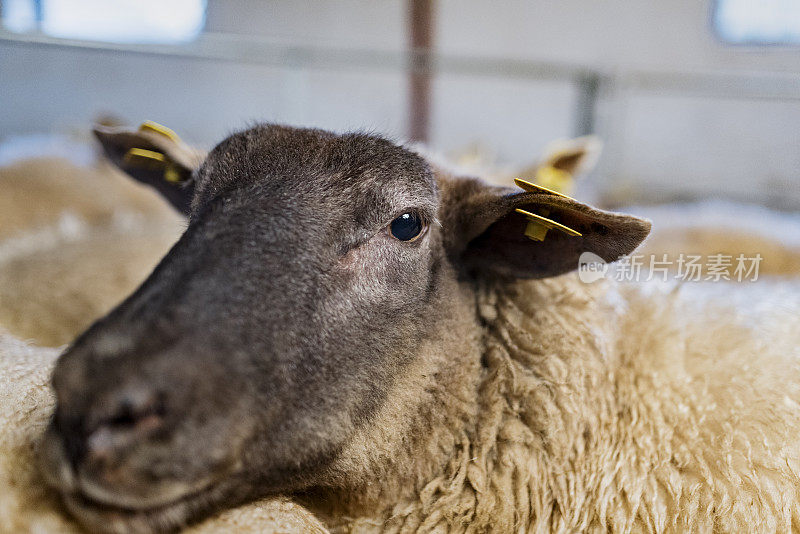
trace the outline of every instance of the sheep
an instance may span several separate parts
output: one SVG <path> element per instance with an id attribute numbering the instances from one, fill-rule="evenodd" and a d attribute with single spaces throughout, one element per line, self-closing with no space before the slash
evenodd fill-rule
<path id="1" fill-rule="evenodd" d="M 720 200 L 660 206 L 637 206 L 628 208 L 653 220 L 655 229 L 637 253 L 660 258 L 665 254 L 674 261 L 680 254 L 707 257 L 716 253 L 734 257 L 743 254 L 748 257 L 755 257 L 758 253 L 762 258 L 759 271 L 763 275 L 786 277 L 797 277 L 800 273 L 800 217 L 795 213 L 782 213 L 758 206 Z"/>
<path id="2" fill-rule="evenodd" d="M 103 160 L 92 167 L 78 165 L 62 158 L 45 156 L 20 160 L 0 168 L 0 186 L 4 194 L 0 197 L 0 240 L 5 240 L 33 230 L 56 227 L 66 215 L 77 218 L 91 228 L 119 224 L 120 217 L 138 216 L 144 219 L 168 224 L 181 219 L 162 202 L 158 202 L 158 195 L 126 177 Z"/>
<path id="3" fill-rule="evenodd" d="M 135 178 L 158 186 L 189 218 L 188 230 L 134 295 L 81 335 L 57 361 L 51 378 L 57 405 L 41 443 L 42 474 L 78 520 L 94 531 L 157 532 L 190 524 L 218 511 L 270 496 L 286 496 L 335 531 L 373 532 L 488 531 L 786 531 L 800 521 L 800 460 L 794 438 L 799 418 L 798 291 L 792 283 L 743 287 L 740 302 L 724 305 L 731 291 L 702 286 L 623 285 L 608 279 L 585 285 L 573 273 L 581 253 L 589 250 L 609 262 L 634 250 L 650 230 L 646 220 L 601 211 L 548 192 L 518 192 L 432 170 L 424 159 L 380 137 L 260 125 L 227 138 L 197 167 L 182 166 L 181 148 L 168 139 L 111 129 L 97 131 L 108 154 Z M 181 166 L 179 182 L 159 183 L 164 167 L 129 167 L 123 156 L 138 143 L 161 152 L 169 164 Z M 542 242 L 526 238 L 524 210 L 551 218 L 583 234 L 575 237 L 551 229 Z"/>
<path id="4" fill-rule="evenodd" d="M 56 236 L 50 246 L 29 250 L 22 254 L 14 254 L 12 249 L 22 240 L 44 241 L 42 232 L 26 235 L 0 244 L 0 313 L 0 323 L 17 336 L 33 340 L 42 346 L 57 346 L 65 344 L 118 303 L 148 275 L 152 268 L 176 239 L 175 231 L 157 224 L 138 222 L 121 228 L 95 229 L 81 225 L 78 220 L 65 219 L 65 226 L 77 222 L 78 235 L 69 234 L 63 237 L 48 227 L 46 236 Z"/>
<path id="5" fill-rule="evenodd" d="M 471 146 L 449 158 L 435 153 L 423 145 L 413 145 L 412 148 L 426 157 L 432 164 L 446 168 L 451 172 L 468 175 L 478 175 L 490 183 L 497 185 L 513 185 L 515 178 L 520 178 L 566 194 L 573 194 L 576 180 L 591 172 L 597 163 L 603 148 L 603 144 L 600 138 L 594 134 L 570 139 L 558 139 L 548 143 L 535 162 L 520 167 L 497 164 L 484 147 L 477 145 Z"/>
<path id="6" fill-rule="evenodd" d="M 101 264 L 102 262 L 102 260 L 96 260 L 99 261 Z M 40 280 L 41 280 L 41 278 L 37 278 Z"/>
<path id="7" fill-rule="evenodd" d="M 19 161 L 0 169 L 0 325 L 16 336 L 47 346 L 58 346 L 66 343 L 118 303 L 140 283 L 179 236 L 184 226 L 183 218 L 147 188 L 129 179 L 106 163 L 99 163 L 94 167 L 79 166 L 60 158 L 41 157 Z"/>

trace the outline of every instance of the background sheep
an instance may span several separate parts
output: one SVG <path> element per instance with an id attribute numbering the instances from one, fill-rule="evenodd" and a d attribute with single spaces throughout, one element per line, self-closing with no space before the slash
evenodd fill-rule
<path id="1" fill-rule="evenodd" d="M 762 256 L 759 271 L 761 275 L 784 277 L 796 277 L 800 275 L 800 214 L 789 212 L 779 212 L 758 206 L 732 202 L 716 201 L 705 201 L 670 205 L 632 206 L 627 208 L 652 220 L 657 231 L 652 233 L 637 253 L 658 258 L 665 254 L 674 261 L 681 254 L 707 257 L 713 254 L 722 254 L 735 258 L 741 253 L 748 257 Z M 735 266 L 727 270 L 729 276 Z"/>
<path id="2" fill-rule="evenodd" d="M 123 298 L 142 281 L 178 237 L 184 225 L 183 219 L 162 201 L 155 193 L 124 176 L 105 162 L 99 162 L 93 167 L 80 166 L 65 159 L 43 157 L 21 160 L 0 169 L 0 324 L 16 336 L 47 346 L 58 346 L 66 343 Z"/>

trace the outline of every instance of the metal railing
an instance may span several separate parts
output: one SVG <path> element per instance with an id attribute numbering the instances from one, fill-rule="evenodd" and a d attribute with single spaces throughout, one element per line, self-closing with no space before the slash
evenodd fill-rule
<path id="1" fill-rule="evenodd" d="M 718 98 L 800 100 L 800 73 L 756 72 L 717 72 L 611 69 L 583 64 L 490 57 L 483 57 L 398 50 L 374 50 L 281 44 L 257 36 L 219 33 L 205 33 L 198 40 L 184 44 L 126 44 L 58 38 L 39 33 L 19 34 L 0 28 L 0 42 L 9 45 L 103 50 L 131 54 L 160 55 L 197 60 L 211 60 L 282 67 L 328 70 L 425 70 L 434 75 L 438 73 L 499 77 L 545 81 L 568 81 L 577 87 L 574 116 L 574 134 L 584 134 L 595 130 L 595 114 L 598 97 L 620 89 Z"/>

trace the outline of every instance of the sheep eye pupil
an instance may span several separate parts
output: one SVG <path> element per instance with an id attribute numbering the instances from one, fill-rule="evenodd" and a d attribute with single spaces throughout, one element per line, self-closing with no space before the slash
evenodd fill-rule
<path id="1" fill-rule="evenodd" d="M 417 237 L 421 232 L 423 228 L 423 224 L 419 216 L 413 213 L 405 213 L 393 220 L 390 226 L 391 235 L 399 240 L 404 241 L 410 241 Z"/>

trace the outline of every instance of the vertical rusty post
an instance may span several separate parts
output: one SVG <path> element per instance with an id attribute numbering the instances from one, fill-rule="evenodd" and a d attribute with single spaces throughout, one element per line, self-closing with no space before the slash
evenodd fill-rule
<path id="1" fill-rule="evenodd" d="M 408 72 L 409 79 L 408 92 L 408 117 L 409 138 L 414 141 L 428 142 L 429 138 L 431 98 L 431 76 L 434 23 L 434 0 L 408 0 L 409 59 Z"/>

